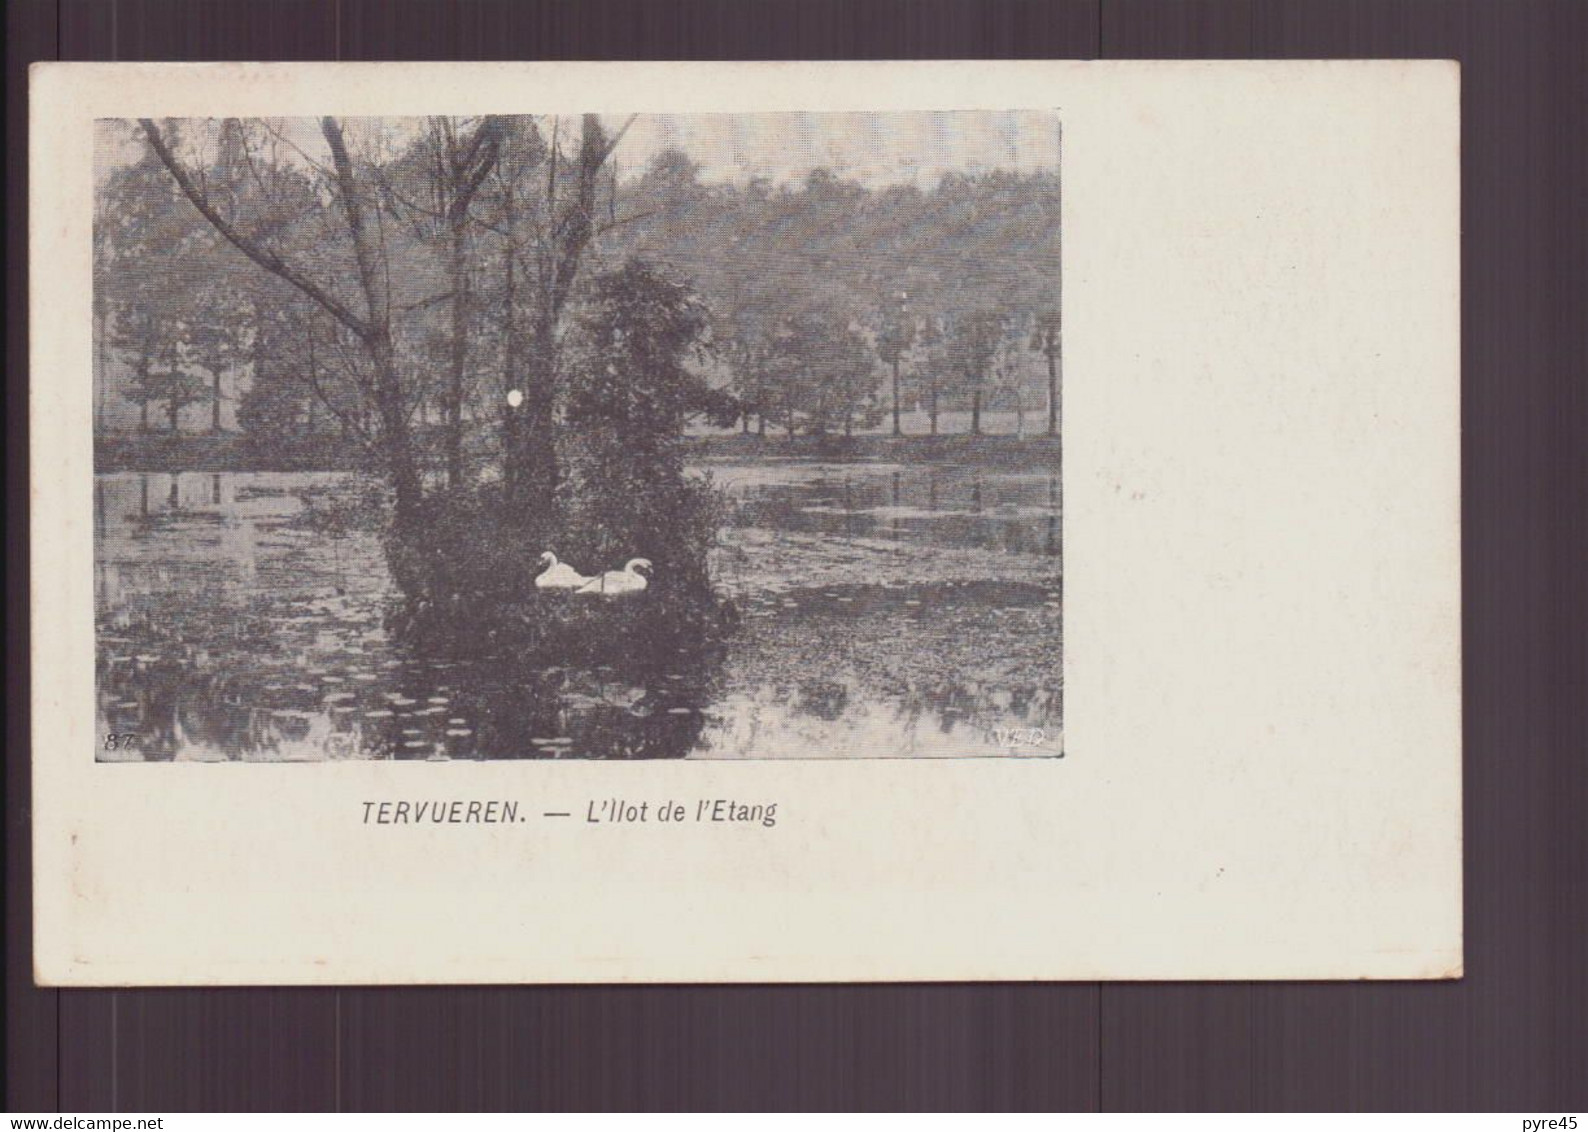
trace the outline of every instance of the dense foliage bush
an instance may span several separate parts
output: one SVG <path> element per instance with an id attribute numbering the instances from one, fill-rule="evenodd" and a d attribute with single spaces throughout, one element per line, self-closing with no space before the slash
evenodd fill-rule
<path id="1" fill-rule="evenodd" d="M 653 665 L 659 655 L 710 652 L 734 613 L 714 592 L 707 559 L 725 517 L 723 502 L 709 481 L 685 475 L 683 432 L 686 418 L 711 406 L 711 392 L 686 363 L 702 341 L 706 317 L 688 289 L 633 263 L 595 279 L 567 349 L 565 406 L 556 455 L 563 474 L 556 495 L 530 507 L 495 483 L 431 492 L 413 529 L 394 527 L 387 541 L 393 573 L 406 598 L 396 622 L 433 648 L 462 653 L 498 650 L 539 661 Z M 538 591 L 533 584 L 547 550 L 589 577 L 621 569 L 634 558 L 651 562 L 646 590 L 622 597 Z"/>

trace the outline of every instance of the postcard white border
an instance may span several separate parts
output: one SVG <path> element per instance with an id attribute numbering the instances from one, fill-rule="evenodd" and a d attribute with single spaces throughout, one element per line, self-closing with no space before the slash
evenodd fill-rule
<path id="1" fill-rule="evenodd" d="M 1458 68 L 1445 62 L 1132 63 L 960 62 L 807 64 L 39 64 L 31 72 L 30 210 L 35 922 L 36 977 L 46 985 L 1136 979 L 1455 978 L 1461 970 Z M 1064 119 L 1066 751 L 1063 760 L 126 766 L 94 762 L 90 306 L 92 121 L 97 117 L 1056 108 Z M 561 810 L 588 797 L 733 797 L 779 801 L 778 828 L 363 827 L 359 802 L 414 794 L 515 797 Z"/>

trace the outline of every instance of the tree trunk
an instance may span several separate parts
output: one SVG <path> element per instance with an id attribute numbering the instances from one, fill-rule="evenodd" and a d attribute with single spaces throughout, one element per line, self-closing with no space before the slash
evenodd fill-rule
<path id="1" fill-rule="evenodd" d="M 515 493 L 523 509 L 533 511 L 552 507 L 561 478 L 556 451 L 555 409 L 558 389 L 558 361 L 556 353 L 556 327 L 576 280 L 582 256 L 594 234 L 598 174 L 610 151 L 597 114 L 584 114 L 575 197 L 558 217 L 544 269 L 546 285 L 542 288 L 530 346 L 535 371 L 525 393 L 523 421 L 513 450 Z M 548 210 L 557 216 L 554 191 L 556 186 L 556 133 L 548 177 Z"/>
<path id="2" fill-rule="evenodd" d="M 394 494 L 395 521 L 399 532 L 410 533 L 417 528 L 423 495 L 422 480 L 413 449 L 400 382 L 396 369 L 393 347 L 388 332 L 376 331 L 367 344 L 374 364 L 382 449 Z"/>
<path id="3" fill-rule="evenodd" d="M 140 434 L 147 434 L 149 431 L 149 400 L 146 398 L 139 402 L 140 411 L 139 430 Z"/>
<path id="4" fill-rule="evenodd" d="M 554 399 L 550 389 L 541 387 L 526 402 L 526 412 L 520 439 L 524 455 L 521 484 L 529 499 L 544 507 L 550 507 L 560 484 L 560 470 L 555 447 Z"/>
<path id="5" fill-rule="evenodd" d="M 555 448 L 555 392 L 556 370 L 554 322 L 544 308 L 538 316 L 525 361 L 526 378 L 523 403 L 511 437 L 508 478 L 522 513 L 544 512 L 552 503 L 561 479 Z"/>
<path id="6" fill-rule="evenodd" d="M 939 415 L 938 392 L 934 387 L 930 393 L 929 408 L 930 434 L 934 436 L 938 435 L 938 419 Z"/>
<path id="7" fill-rule="evenodd" d="M 240 230 L 222 215 L 172 154 L 153 119 L 139 119 L 151 146 L 182 192 L 218 233 L 256 264 L 298 289 L 358 337 L 368 350 L 375 375 L 374 412 L 380 423 L 381 454 L 387 466 L 396 499 L 396 524 L 400 532 L 416 526 L 422 499 L 422 481 L 414 454 L 405 400 L 394 358 L 391 335 L 391 307 L 384 242 L 370 233 L 354 169 L 339 120 L 328 116 L 320 119 L 320 128 L 330 151 L 337 193 L 351 242 L 367 314 L 360 314 L 325 287 Z"/>
<path id="8" fill-rule="evenodd" d="M 105 360 L 107 331 L 102 308 L 104 302 L 103 287 L 96 282 L 94 286 L 94 336 L 95 350 L 94 373 L 95 406 L 94 431 L 97 436 L 104 428 L 104 407 L 105 387 L 108 376 Z"/>
<path id="9" fill-rule="evenodd" d="M 212 370 L 212 385 L 211 389 L 212 411 L 211 432 L 217 434 L 221 432 L 221 371 L 219 367 Z"/>
<path id="10" fill-rule="evenodd" d="M 331 151 L 339 188 L 339 194 L 369 315 L 362 323 L 343 318 L 344 323 L 357 328 L 371 358 L 375 379 L 375 399 L 380 421 L 381 447 L 394 493 L 394 519 L 398 535 L 411 534 L 418 527 L 423 496 L 422 479 L 414 453 L 403 389 L 396 363 L 391 333 L 390 296 L 384 268 L 389 266 L 376 241 L 366 228 L 364 213 L 339 121 L 327 116 L 321 120 L 322 132 Z"/>
<path id="11" fill-rule="evenodd" d="M 519 411 L 506 398 L 516 388 L 522 369 L 521 346 L 519 339 L 516 300 L 516 249 L 513 243 L 516 226 L 516 203 L 511 180 L 504 179 L 504 226 L 506 237 L 504 251 L 503 364 L 502 382 L 504 399 L 502 405 L 502 473 L 505 492 L 508 497 L 515 497 L 517 489 Z"/>
<path id="12" fill-rule="evenodd" d="M 902 435 L 901 423 L 900 392 L 900 363 L 897 357 L 892 361 L 892 435 L 897 437 Z"/>
<path id="13" fill-rule="evenodd" d="M 972 392 L 972 411 L 971 428 L 970 430 L 972 435 L 980 435 L 981 431 L 980 424 L 981 402 L 981 392 L 978 390 Z"/>
<path id="14" fill-rule="evenodd" d="M 170 431 L 173 435 L 178 434 L 180 430 L 179 425 L 179 418 L 181 403 L 175 398 L 168 400 L 168 415 Z"/>
<path id="15" fill-rule="evenodd" d="M 741 415 L 742 425 L 742 431 L 743 435 L 749 435 L 751 432 L 751 418 L 752 414 L 747 411 Z"/>
<path id="16" fill-rule="evenodd" d="M 468 289 L 466 231 L 461 221 L 455 221 L 452 228 L 451 269 L 453 287 L 451 367 L 445 405 L 447 487 L 455 489 L 462 485 L 464 475 L 462 411 L 467 362 L 467 345 Z"/>
<path id="17" fill-rule="evenodd" d="M 757 413 L 757 437 L 764 439 L 766 432 L 766 416 L 762 413 Z"/>
<path id="18" fill-rule="evenodd" d="M 1057 343 L 1050 340 L 1046 352 L 1048 367 L 1048 419 L 1047 436 L 1054 437 L 1058 436 L 1059 418 L 1057 360 Z"/>

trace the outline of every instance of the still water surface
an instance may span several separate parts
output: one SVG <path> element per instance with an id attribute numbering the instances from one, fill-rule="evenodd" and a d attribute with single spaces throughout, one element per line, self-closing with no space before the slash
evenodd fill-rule
<path id="1" fill-rule="evenodd" d="M 98 717 L 101 760 L 288 761 L 360 759 L 928 757 L 1060 753 L 1058 486 L 1056 477 L 958 468 L 792 463 L 712 464 L 708 470 L 737 506 L 714 570 L 744 616 L 724 659 L 707 670 L 662 664 L 636 681 L 602 669 L 553 668 L 509 677 L 500 662 L 427 659 L 387 633 L 384 622 L 393 592 L 377 537 L 357 532 L 335 537 L 304 526 L 302 492 L 336 485 L 339 473 L 107 474 L 95 478 Z"/>

